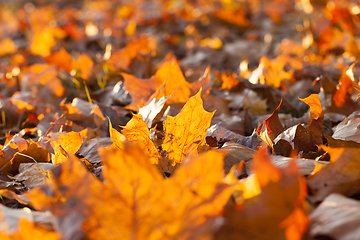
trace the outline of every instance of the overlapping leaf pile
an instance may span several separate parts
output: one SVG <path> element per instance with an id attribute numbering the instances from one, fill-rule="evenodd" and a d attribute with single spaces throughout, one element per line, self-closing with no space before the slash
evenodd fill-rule
<path id="1" fill-rule="evenodd" d="M 360 193 L 359 70 L 357 60 L 360 56 L 360 10 L 358 1 L 332 0 L 257 1 L 243 0 L 114 1 L 110 0 L 62 1 L 51 2 L 36 0 L 21 3 L 9 1 L 0 4 L 0 200 L 0 234 L 2 239 L 293 239 L 358 239 L 358 198 Z"/>

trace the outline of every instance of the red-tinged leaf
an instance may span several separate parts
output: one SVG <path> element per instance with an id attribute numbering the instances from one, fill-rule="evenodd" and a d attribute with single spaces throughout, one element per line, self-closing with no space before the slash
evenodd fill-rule
<path id="1" fill-rule="evenodd" d="M 268 144 L 268 146 L 273 147 L 273 140 L 281 133 L 285 130 L 279 119 L 278 115 L 282 101 L 283 100 L 281 100 L 278 106 L 275 110 L 271 115 L 270 117 L 263 121 L 263 122 L 257 129 L 257 134 L 262 140 Z"/>

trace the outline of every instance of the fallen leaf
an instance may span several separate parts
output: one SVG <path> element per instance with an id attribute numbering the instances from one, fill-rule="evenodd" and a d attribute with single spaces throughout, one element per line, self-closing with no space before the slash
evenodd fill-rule
<path id="1" fill-rule="evenodd" d="M 134 114 L 132 118 L 123 129 L 122 132 L 125 135 L 126 139 L 132 142 L 137 143 L 141 146 L 143 147 L 144 152 L 146 152 L 150 157 L 152 165 L 153 164 L 158 164 L 159 162 L 159 158 L 161 157 L 156 147 L 150 138 L 150 131 L 148 127 L 144 121 L 142 120 L 142 116 L 139 114 Z"/>
<path id="2" fill-rule="evenodd" d="M 252 160 L 254 175 L 261 188 L 261 193 L 253 198 L 244 200 L 240 192 L 237 201 L 239 204 L 231 202 L 224 208 L 224 215 L 225 220 L 224 224 L 214 235 L 215 239 L 300 239 L 304 233 L 308 223 L 308 219 L 303 209 L 303 205 L 306 195 L 306 187 L 305 180 L 300 176 L 294 160 L 292 160 L 287 168 L 281 169 L 272 165 L 270 156 L 266 152 L 266 148 L 260 148 L 257 152 Z M 249 192 L 254 189 L 248 189 Z"/>
<path id="3" fill-rule="evenodd" d="M 139 54 L 145 55 L 152 52 L 156 50 L 156 39 L 151 37 L 143 37 L 138 40 L 131 42 L 125 46 L 122 50 L 118 50 L 113 53 L 110 58 L 108 62 L 113 68 L 118 69 L 128 70 L 133 59 L 135 59 L 138 55 Z"/>
<path id="4" fill-rule="evenodd" d="M 360 174 L 358 170 L 360 162 L 359 155 L 360 157 L 360 150 L 355 148 L 333 148 L 322 146 L 325 151 L 329 153 L 331 163 L 325 167 L 316 172 L 314 175 L 308 176 L 307 181 L 309 192 L 307 199 L 312 203 L 315 204 L 323 201 L 326 197 L 332 193 L 340 193 L 346 196 L 351 196 L 360 192 L 359 186 L 360 178 Z"/>
<path id="5" fill-rule="evenodd" d="M 32 239 L 36 240 L 39 239 L 60 240 L 61 236 L 56 232 L 50 229 L 42 227 L 51 224 L 51 216 L 46 213 L 42 213 L 32 212 L 28 209 L 13 209 L 2 207 L 0 212 L 1 218 L 3 222 L 2 229 L 0 229 L 0 235 L 1 239 L 11 240 L 9 239 L 18 240 L 28 240 Z"/>
<path id="6" fill-rule="evenodd" d="M 55 65 L 61 70 L 66 70 L 64 71 L 70 72 L 72 69 L 72 60 L 71 55 L 67 52 L 65 48 L 61 48 L 58 52 L 53 53 L 50 55 L 44 58 L 45 61 L 50 64 Z"/>
<path id="7" fill-rule="evenodd" d="M 335 127 L 334 132 L 332 136 L 333 139 L 337 139 L 347 141 L 353 141 L 357 143 L 360 143 L 360 130 L 358 126 L 360 125 L 360 113 L 359 111 L 355 111 L 350 115 L 342 121 Z"/>
<path id="8" fill-rule="evenodd" d="M 319 145 L 323 144 L 323 139 L 322 141 L 323 135 L 323 127 L 324 114 L 320 100 L 319 95 L 317 94 L 313 94 L 308 97 L 303 99 L 299 99 L 310 106 L 310 120 L 308 123 L 310 134 L 312 138 L 312 142 L 317 145 Z"/>
<path id="9" fill-rule="evenodd" d="M 19 171 L 19 165 L 22 163 L 26 163 L 43 162 L 48 162 L 49 160 L 49 156 L 48 151 L 35 142 L 31 142 L 28 147 L 28 148 L 14 154 L 13 158 L 3 166 L 1 167 L 0 172 L 7 173 L 14 175 L 15 175 L 20 172 Z"/>
<path id="10" fill-rule="evenodd" d="M 49 182 L 43 187 L 34 189 L 26 194 L 36 209 L 49 210 L 54 214 L 59 224 L 59 229 L 63 237 L 69 239 L 79 239 L 83 237 L 94 239 L 102 238 L 111 239 L 117 239 L 121 236 L 127 239 L 135 236 L 144 239 L 173 239 L 177 237 L 187 239 L 196 238 L 210 231 L 210 227 L 215 217 L 219 216 L 232 191 L 229 185 L 222 183 L 223 153 L 212 151 L 200 156 L 192 157 L 177 170 L 176 174 L 169 179 L 163 179 L 154 165 L 150 163 L 149 159 L 137 145 L 126 143 L 124 149 L 110 148 L 102 151 L 101 155 L 104 165 L 104 184 L 96 179 L 75 160 L 71 158 L 54 169 Z M 164 208 L 173 214 L 164 214 Z M 213 199 L 209 203 L 207 199 Z"/>
<path id="11" fill-rule="evenodd" d="M 165 103 L 170 97 L 170 96 L 166 97 L 162 97 L 159 99 L 154 98 L 149 101 L 148 102 L 146 105 L 140 108 L 138 113 L 141 115 L 145 123 L 147 124 L 148 128 L 151 128 L 153 121 L 158 114 L 163 108 Z"/>
<path id="12" fill-rule="evenodd" d="M 83 140 L 79 132 L 70 132 L 68 133 L 59 133 L 59 135 L 55 138 L 51 138 L 51 143 L 54 149 L 55 153 L 54 157 L 52 159 L 53 165 L 57 165 L 65 161 L 70 153 L 71 155 L 75 154 L 78 151 L 83 143 Z"/>
<path id="13" fill-rule="evenodd" d="M 92 72 L 94 64 L 94 62 L 88 54 L 82 53 L 75 61 L 73 58 L 72 63 L 72 67 L 73 69 L 77 69 L 79 72 L 80 79 L 81 78 L 85 80 L 88 80 Z"/>
<path id="14" fill-rule="evenodd" d="M 164 85 L 164 88 L 156 98 L 158 98 L 171 95 L 170 99 L 166 102 L 169 104 L 174 103 L 183 103 L 187 102 L 190 96 L 191 92 L 190 90 L 191 86 L 186 80 L 181 70 L 175 57 L 173 55 L 171 58 L 163 63 L 152 78 L 154 78 L 157 83 L 158 89 Z"/>
<path id="15" fill-rule="evenodd" d="M 39 55 L 45 57 L 50 55 L 51 53 L 51 48 L 55 45 L 56 41 L 52 32 L 51 28 L 46 28 L 34 34 L 31 38 L 31 43 L 30 50 L 32 54 Z"/>
<path id="16" fill-rule="evenodd" d="M 39 186 L 43 185 L 44 183 L 47 179 L 48 175 L 47 175 L 49 170 L 50 170 L 55 166 L 51 163 L 21 163 L 19 166 L 19 173 L 13 177 L 11 177 L 13 180 L 23 184 L 22 191 L 26 190 L 26 191 Z"/>
<path id="17" fill-rule="evenodd" d="M 311 213 L 310 217 L 311 221 L 308 228 L 309 237 L 313 238 L 324 237 L 335 239 L 354 239 L 358 238 L 359 234 L 359 228 L 357 227 L 360 223 L 360 216 L 359 211 L 360 205 L 359 201 L 349 198 L 347 198 L 340 194 L 334 193 L 326 197 L 322 203 Z M 332 216 L 338 216 L 335 218 Z"/>
<path id="18" fill-rule="evenodd" d="M 271 115 L 270 117 L 263 121 L 263 122 L 257 129 L 257 133 L 260 138 L 269 146 L 272 148 L 273 146 L 273 141 L 278 135 L 284 131 L 284 128 L 280 121 L 278 114 L 279 112 L 282 101 L 280 101 L 279 105 Z"/>
<path id="19" fill-rule="evenodd" d="M 122 77 L 124 78 L 124 89 L 130 94 L 131 98 L 131 102 L 130 104 L 126 106 L 126 108 L 131 110 L 138 111 L 141 107 L 145 106 L 146 103 L 155 91 L 157 90 L 158 86 L 157 82 L 154 78 L 146 79 L 141 79 L 137 78 L 134 76 L 126 73 L 122 73 Z"/>
<path id="20" fill-rule="evenodd" d="M 167 156 L 172 163 L 173 166 L 182 162 L 187 155 L 196 149 L 199 145 L 204 144 L 207 130 L 210 126 L 211 119 L 215 113 L 206 112 L 203 108 L 203 103 L 201 97 L 201 89 L 197 94 L 189 99 L 179 114 L 174 117 L 167 116 L 164 125 L 165 132 L 164 141 L 162 145 L 162 149 L 167 152 Z"/>
<path id="21" fill-rule="evenodd" d="M 3 56 L 7 54 L 15 53 L 17 51 L 17 47 L 16 45 L 11 38 L 5 38 L 0 41 L 0 56 Z"/>

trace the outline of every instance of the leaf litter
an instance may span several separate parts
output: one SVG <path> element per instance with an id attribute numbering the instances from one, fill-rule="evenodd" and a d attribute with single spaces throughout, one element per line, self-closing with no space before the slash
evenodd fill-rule
<path id="1" fill-rule="evenodd" d="M 353 239 L 359 235 L 356 225 L 359 194 L 359 85 L 360 69 L 357 61 L 360 56 L 359 37 L 360 12 L 357 1 L 328 0 L 324 1 L 284 0 L 256 1 L 163 1 L 104 1 L 88 0 L 80 2 L 48 2 L 33 0 L 23 4 L 7 1 L 0 4 L 0 200 L 0 236 L 5 239 L 277 239 L 316 239 L 320 238 Z"/>

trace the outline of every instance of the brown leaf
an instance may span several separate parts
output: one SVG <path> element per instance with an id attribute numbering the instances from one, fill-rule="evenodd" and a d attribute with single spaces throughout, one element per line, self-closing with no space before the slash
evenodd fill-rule
<path id="1" fill-rule="evenodd" d="M 353 199 L 347 198 L 340 194 L 334 193 L 327 196 L 324 200 L 310 215 L 311 221 L 309 225 L 309 237 L 316 239 L 317 238 L 346 239 L 357 239 L 360 233 L 358 227 L 360 223 L 360 202 Z"/>
<path id="2" fill-rule="evenodd" d="M 278 135 L 284 131 L 284 128 L 280 121 L 278 114 L 279 112 L 282 101 L 280 101 L 279 105 L 271 115 L 270 117 L 263 121 L 263 122 L 257 129 L 257 133 L 263 141 L 267 143 L 269 147 L 273 147 L 273 141 Z"/>
<path id="3" fill-rule="evenodd" d="M 266 148 L 260 148 L 252 160 L 255 177 L 261 188 L 261 193 L 251 199 L 245 200 L 241 197 L 241 193 L 235 200 L 239 204 L 232 202 L 225 207 L 224 212 L 225 223 L 215 234 L 215 239 L 301 239 L 302 234 L 305 232 L 308 221 L 302 206 L 306 196 L 306 185 L 304 179 L 300 176 L 294 160 L 290 162 L 289 166 L 285 169 L 281 169 L 273 165 L 270 158 L 266 153 Z"/>
<path id="4" fill-rule="evenodd" d="M 7 173 L 14 175 L 15 175 L 20 172 L 19 171 L 19 165 L 22 163 L 34 163 L 34 159 L 38 162 L 48 162 L 49 160 L 49 156 L 48 151 L 40 146 L 39 144 L 35 142 L 31 142 L 28 148 L 22 151 L 16 153 L 11 160 L 1 167 L 0 172 Z"/>
<path id="5" fill-rule="evenodd" d="M 320 100 L 319 95 L 315 94 L 313 94 L 308 97 L 303 99 L 299 99 L 310 106 L 310 120 L 308 123 L 309 127 L 308 127 L 312 140 L 313 143 L 317 145 L 321 145 L 323 142 L 322 138 L 323 136 L 323 126 L 322 128 L 324 118 L 324 114 Z"/>
<path id="6" fill-rule="evenodd" d="M 360 182 L 360 174 L 358 170 L 360 163 L 360 150 L 353 148 L 333 148 L 322 146 L 323 149 L 330 154 L 330 159 L 331 163 L 327 166 L 322 168 L 313 175 L 308 177 L 307 180 L 309 191 L 308 199 L 315 204 L 324 200 L 329 194 L 334 193 L 340 193 L 346 196 L 351 196 L 360 192 L 359 184 Z"/>

